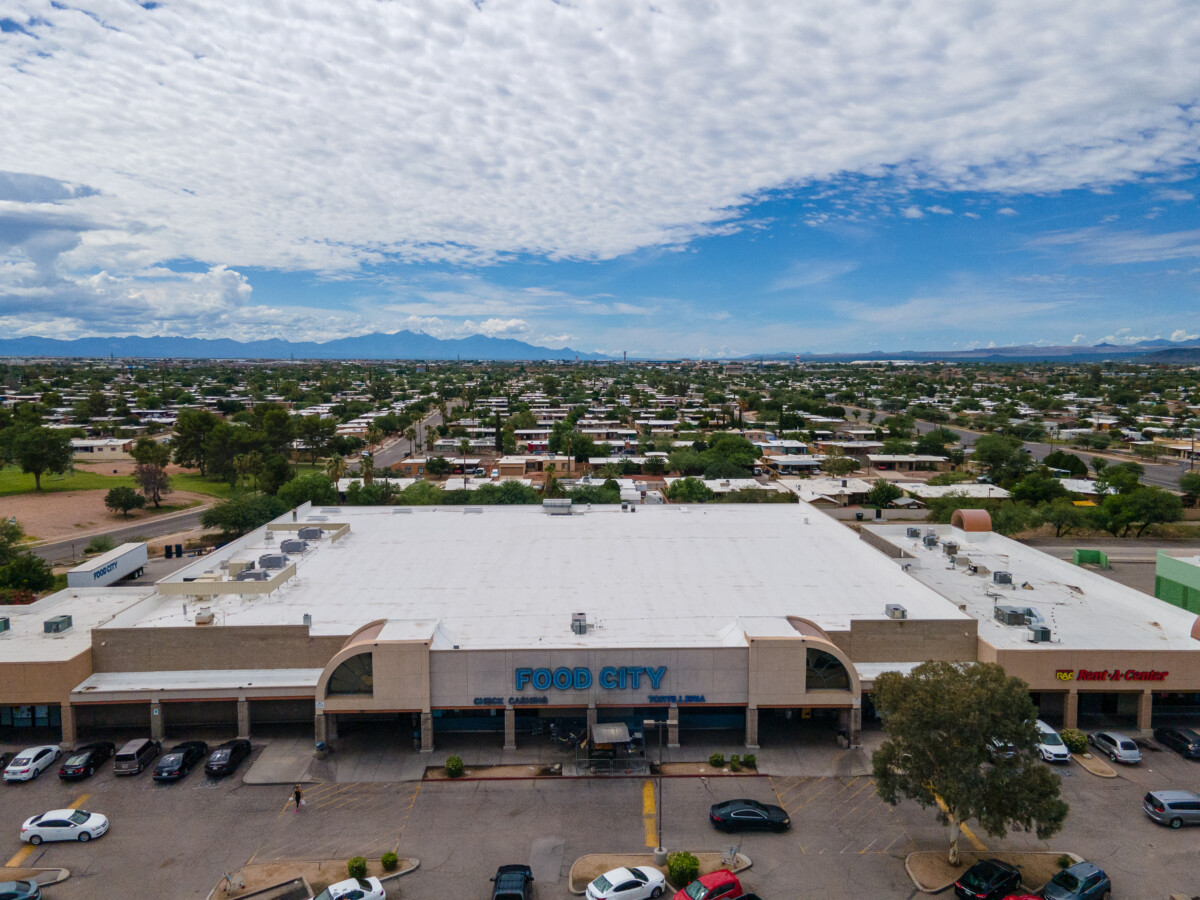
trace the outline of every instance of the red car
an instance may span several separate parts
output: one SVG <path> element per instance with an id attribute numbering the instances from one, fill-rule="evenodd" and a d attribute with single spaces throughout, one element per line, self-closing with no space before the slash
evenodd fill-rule
<path id="1" fill-rule="evenodd" d="M 700 877 L 675 894 L 673 900 L 730 900 L 744 896 L 739 879 L 730 870 L 722 869 Z"/>

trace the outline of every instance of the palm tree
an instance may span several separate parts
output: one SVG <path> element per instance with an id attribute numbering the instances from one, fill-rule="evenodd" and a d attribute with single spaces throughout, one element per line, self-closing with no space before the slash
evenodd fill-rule
<path id="1" fill-rule="evenodd" d="M 362 456 L 360 463 L 360 471 L 364 485 L 369 485 L 373 483 L 375 465 L 373 456 Z"/>
<path id="2" fill-rule="evenodd" d="M 325 473 L 335 484 L 345 476 L 348 467 L 345 458 L 339 454 L 335 454 L 327 460 L 325 468 Z"/>
<path id="3" fill-rule="evenodd" d="M 366 434 L 367 440 L 369 445 L 374 445 L 379 443 L 384 437 L 382 430 L 377 425 L 371 425 L 368 429 Z"/>
<path id="4" fill-rule="evenodd" d="M 410 453 L 416 449 L 417 445 L 417 433 L 415 428 L 410 425 L 409 427 L 404 430 L 403 437 L 409 442 L 410 448 Z"/>
<path id="5" fill-rule="evenodd" d="M 600 474 L 605 480 L 617 478 L 620 474 L 621 470 L 619 466 L 615 463 L 610 461 L 603 464 L 600 468 Z"/>
<path id="6" fill-rule="evenodd" d="M 459 444 L 460 455 L 462 460 L 464 483 L 464 491 L 467 486 L 468 469 L 467 466 L 467 460 L 466 456 L 470 449 L 470 443 L 469 439 L 464 437 L 460 439 Z"/>

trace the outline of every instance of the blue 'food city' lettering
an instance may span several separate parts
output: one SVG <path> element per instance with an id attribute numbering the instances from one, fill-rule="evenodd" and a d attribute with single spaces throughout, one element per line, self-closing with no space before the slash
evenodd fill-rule
<path id="1" fill-rule="evenodd" d="M 113 571 L 117 568 L 118 563 L 114 561 L 96 571 L 93 576 L 94 580 L 102 577 Z"/>
<path id="2" fill-rule="evenodd" d="M 531 668 L 522 667 L 514 670 L 514 685 L 516 691 L 522 691 L 528 686 L 538 691 L 557 690 L 588 690 L 594 684 L 592 671 L 585 667 Z M 666 666 L 655 667 L 637 666 L 614 667 L 608 666 L 601 669 L 595 682 L 604 690 L 642 689 L 643 678 L 648 681 L 650 689 L 658 689 L 666 672 Z"/>

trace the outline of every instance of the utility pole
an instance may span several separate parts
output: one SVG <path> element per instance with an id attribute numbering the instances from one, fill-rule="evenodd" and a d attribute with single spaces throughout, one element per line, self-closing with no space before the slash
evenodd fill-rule
<path id="1" fill-rule="evenodd" d="M 643 724 L 643 730 L 653 728 L 658 731 L 659 745 L 658 775 L 656 781 L 657 794 L 656 809 L 657 843 L 653 856 L 656 865 L 664 865 L 667 860 L 667 853 L 663 846 L 662 832 L 663 810 L 662 777 L 663 755 L 663 731 L 668 725 L 667 720 L 644 719 Z"/>

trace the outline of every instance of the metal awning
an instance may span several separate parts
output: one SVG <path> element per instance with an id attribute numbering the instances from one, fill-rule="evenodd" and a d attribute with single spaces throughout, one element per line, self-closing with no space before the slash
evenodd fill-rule
<path id="1" fill-rule="evenodd" d="M 591 739 L 594 744 L 613 744 L 628 743 L 631 739 L 627 726 L 623 723 L 600 723 L 591 725 Z"/>

